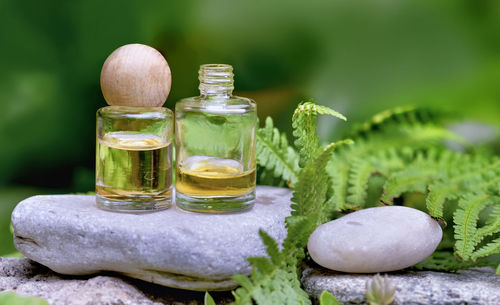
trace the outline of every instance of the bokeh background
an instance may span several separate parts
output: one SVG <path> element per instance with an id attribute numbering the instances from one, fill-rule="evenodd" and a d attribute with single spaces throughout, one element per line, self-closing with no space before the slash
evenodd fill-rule
<path id="1" fill-rule="evenodd" d="M 30 195 L 93 191 L 94 184 L 95 110 L 106 105 L 99 88 L 100 69 L 107 56 L 120 45 L 131 43 L 143 43 L 155 47 L 166 56 L 173 74 L 172 91 L 165 105 L 170 108 L 182 97 L 197 95 L 197 70 L 201 63 L 226 63 L 234 65 L 236 93 L 257 100 L 260 118 L 271 115 L 282 130 L 289 130 L 291 114 L 302 97 L 314 97 L 320 104 L 330 105 L 348 117 L 348 123 L 339 123 L 334 120 L 319 120 L 321 139 L 337 139 L 348 128 L 382 110 L 399 105 L 417 105 L 439 107 L 456 112 L 465 120 L 485 123 L 497 132 L 500 121 L 500 0 L 408 1 L 385 0 L 375 1 L 308 0 L 268 1 L 194 0 L 172 1 L 76 0 L 72 1 L 0 0 L 0 256 L 14 251 L 9 230 L 10 214 L 16 203 Z"/>

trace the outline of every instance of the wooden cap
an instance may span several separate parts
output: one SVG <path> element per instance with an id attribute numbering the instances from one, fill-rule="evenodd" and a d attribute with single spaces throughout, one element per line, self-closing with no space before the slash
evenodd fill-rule
<path id="1" fill-rule="evenodd" d="M 167 99 L 171 86 L 171 72 L 168 64 L 164 57 L 155 48 L 140 44 L 129 44 L 116 49 L 105 61 L 101 71 L 100 82 L 103 95 L 109 105 L 140 107 L 161 107 Z"/>

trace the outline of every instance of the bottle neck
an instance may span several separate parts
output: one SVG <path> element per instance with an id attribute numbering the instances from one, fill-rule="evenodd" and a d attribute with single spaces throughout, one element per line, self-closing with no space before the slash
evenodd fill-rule
<path id="1" fill-rule="evenodd" d="M 221 64 L 208 64 L 200 66 L 199 75 L 200 84 L 199 88 L 202 97 L 230 97 L 234 88 L 233 69 L 231 65 Z"/>

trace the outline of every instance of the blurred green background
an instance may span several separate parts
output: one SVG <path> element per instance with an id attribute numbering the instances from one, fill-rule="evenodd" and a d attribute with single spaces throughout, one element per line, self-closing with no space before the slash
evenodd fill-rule
<path id="1" fill-rule="evenodd" d="M 320 133 L 323 139 L 339 137 L 345 129 L 381 110 L 398 105 L 432 105 L 459 112 L 466 119 L 499 126 L 500 118 L 500 0 L 415 1 L 305 1 L 301 0 L 277 1 L 193 1 L 124 1 L 80 0 L 70 1 L 0 0 L 0 256 L 14 251 L 9 228 L 11 210 L 23 198 L 37 194 L 92 191 L 94 187 L 95 111 L 105 105 L 99 86 L 100 69 L 107 56 L 120 45 L 131 43 L 143 43 L 155 47 L 166 56 L 173 74 L 172 90 L 165 106 L 170 108 L 182 97 L 197 95 L 197 70 L 201 63 L 228 63 L 234 65 L 236 94 L 253 98 L 258 102 L 260 118 L 271 115 L 283 131 L 289 129 L 292 112 L 301 97 L 310 97 L 345 114 L 350 122 L 340 124 L 334 120 L 320 120 Z"/>

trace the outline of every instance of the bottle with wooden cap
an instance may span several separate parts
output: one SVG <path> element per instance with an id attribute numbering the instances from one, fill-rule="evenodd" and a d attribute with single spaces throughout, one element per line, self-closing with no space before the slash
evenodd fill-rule
<path id="1" fill-rule="evenodd" d="M 109 106 L 97 110 L 96 187 L 96 202 L 99 207 L 108 210 L 124 212 L 138 212 L 165 209 L 171 205 L 172 193 L 173 112 L 162 107 L 170 91 L 171 83 L 171 73 L 167 61 L 156 49 L 140 44 L 129 44 L 116 49 L 106 60 L 102 68 L 100 82 L 103 95 Z"/>
<path id="2" fill-rule="evenodd" d="M 256 103 L 250 99 L 232 95 L 233 88 L 233 66 L 222 64 L 201 65 L 199 72 L 200 88 L 200 96 L 183 99 L 176 104 L 176 205 L 184 210 L 213 213 L 225 213 L 242 211 L 251 208 L 255 200 L 256 168 L 256 132 L 257 122 Z"/>

